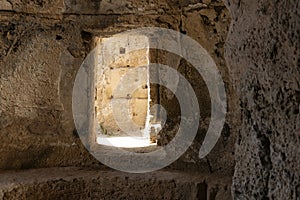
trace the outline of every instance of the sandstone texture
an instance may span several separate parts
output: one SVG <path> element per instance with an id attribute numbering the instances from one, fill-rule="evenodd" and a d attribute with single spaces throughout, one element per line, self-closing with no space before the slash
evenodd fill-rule
<path id="1" fill-rule="evenodd" d="M 95 70 L 96 75 L 95 79 L 96 85 L 96 100 L 95 105 L 97 109 L 97 113 L 95 115 L 97 119 L 96 125 L 100 126 L 100 132 L 111 135 L 117 134 L 122 135 L 122 131 L 131 132 L 131 125 L 141 130 L 145 129 L 148 109 L 148 88 L 149 90 L 148 81 L 149 74 L 148 65 L 148 38 L 144 36 L 134 36 L 113 37 L 110 39 L 99 39 L 98 44 L 96 56 L 99 60 Z M 145 49 L 138 51 L 133 51 L 134 48 L 137 48 L 137 44 L 143 45 Z M 114 112 L 112 102 L 113 101 L 119 104 L 119 109 L 114 109 L 119 112 Z M 122 112 L 122 107 L 128 110 L 127 114 Z M 132 119 L 132 123 L 127 122 Z M 140 130 L 139 135 L 142 135 Z M 136 88 L 133 86 L 139 86 Z"/>
<path id="2" fill-rule="evenodd" d="M 226 55 L 230 73 L 240 100 L 241 122 L 236 143 L 235 156 L 236 163 L 232 189 L 233 195 L 236 199 L 299 199 L 300 170 L 300 116 L 299 111 L 300 101 L 299 97 L 300 85 L 300 50 L 299 1 L 245 1 L 227 1 L 232 17 L 232 23 L 228 39 L 225 45 Z"/>
<path id="3" fill-rule="evenodd" d="M 191 174 L 179 172 L 170 172 L 162 171 L 145 174 L 130 174 L 118 172 L 93 170 L 94 169 L 70 168 L 50 168 L 46 169 L 25 170 L 21 172 L 15 171 L 9 171 L 1 173 L 0 182 L 0 199 L 15 199 L 17 200 L 30 199 L 103 199 L 107 200 L 114 199 L 145 199 L 150 200 L 161 199 L 170 200 L 177 199 L 175 200 L 188 199 L 192 200 L 203 199 L 231 199 L 230 189 L 231 177 L 223 177 L 222 179 L 215 177 L 209 177 L 202 174 Z"/>
<path id="4" fill-rule="evenodd" d="M 194 170 L 209 173 L 216 172 L 232 174 L 234 163 L 233 146 L 235 135 L 231 130 L 234 120 L 234 96 L 223 54 L 224 50 L 224 45 L 230 22 L 230 15 L 224 4 L 220 1 L 208 1 L 200 3 L 195 1 L 188 2 L 152 1 L 60 1 L 10 1 L 11 11 L 2 8 L 0 15 L 1 36 L 0 41 L 1 88 L 0 103 L 0 135 L 2 143 L 0 145 L 0 169 L 16 169 L 67 166 L 103 166 L 84 149 L 75 127 L 72 114 L 72 91 L 76 74 L 84 59 L 95 46 L 97 38 L 107 38 L 116 33 L 139 27 L 160 27 L 173 29 L 191 37 L 200 43 L 214 59 L 221 73 L 228 91 L 228 104 L 229 108 L 225 128 L 219 141 L 211 154 L 205 159 L 198 159 L 198 151 L 204 137 L 210 113 L 210 106 L 204 83 L 198 84 L 192 83 L 199 99 L 199 103 L 203 113 L 201 124 L 195 143 L 183 157 L 173 164 L 170 168 L 184 170 Z M 166 124 L 166 130 L 162 136 L 162 146 L 170 140 L 178 123 L 178 108 L 173 95 L 162 90 L 153 97 L 161 96 L 159 103 L 165 104 L 171 123 Z M 150 58 L 151 62 L 159 61 L 163 64 L 168 64 L 184 74 L 186 78 L 192 82 L 201 80 L 201 75 L 189 70 L 193 67 L 188 67 L 184 60 L 177 56 L 166 58 L 166 52 L 157 52 L 157 58 Z M 81 116 L 86 119 L 83 123 L 91 124 L 90 116 Z"/>
<path id="5" fill-rule="evenodd" d="M 0 0 L 0 180 L 0 199 L 86 199 L 90 198 L 115 199 L 291 199 L 300 199 L 300 113 L 300 50 L 299 1 L 245 0 L 200 0 L 177 1 L 157 0 L 33 0 Z M 76 130 L 72 113 L 72 92 L 76 75 L 84 60 L 101 38 L 108 38 L 117 33 L 140 27 L 159 27 L 173 29 L 189 36 L 203 46 L 214 60 L 225 83 L 227 98 L 227 112 L 226 121 L 220 138 L 211 153 L 205 159 L 199 159 L 198 152 L 206 133 L 211 113 L 211 102 L 206 84 L 202 78 L 185 59 L 166 51 L 151 49 L 147 53 L 150 62 L 168 65 L 182 74 L 190 83 L 197 97 L 201 113 L 200 126 L 195 140 L 186 153 L 163 171 L 145 174 L 127 174 L 110 170 L 97 161 L 84 147 L 79 137 L 82 130 Z M 170 90 L 158 84 L 150 84 L 151 105 L 160 104 L 164 107 L 168 117 L 162 130 L 158 135 L 157 141 L 159 146 L 167 145 L 176 134 L 180 120 L 180 108 L 177 100 Z M 83 126 L 88 142 L 92 137 L 91 131 L 94 126 L 93 116 L 101 111 L 109 117 L 110 113 L 94 107 L 94 91 L 82 91 L 89 97 L 89 101 L 81 103 L 83 107 L 89 105 L 90 113 L 83 113 Z M 102 84 L 98 84 L 101 90 L 105 90 L 106 96 L 97 96 L 105 107 L 114 86 L 120 79 L 119 75 L 126 72 L 125 60 L 115 60 L 110 69 L 114 72 L 109 75 L 112 81 L 104 89 Z M 140 105 L 145 104 L 145 87 L 130 96 L 131 100 L 141 100 Z M 129 65 L 135 66 L 141 61 L 145 64 L 146 60 L 141 55 L 130 56 Z M 85 84 L 98 86 L 94 79 L 87 79 L 95 73 L 88 71 Z M 159 121 L 164 113 L 160 110 L 153 110 L 154 121 Z M 165 78 L 174 80 L 174 86 L 181 82 L 177 77 L 169 77 L 167 73 L 161 72 Z M 133 114 L 137 123 L 143 125 L 145 122 Z M 137 108 L 135 112 L 144 115 L 146 111 Z M 116 49 L 120 53 L 124 53 L 124 49 Z"/>

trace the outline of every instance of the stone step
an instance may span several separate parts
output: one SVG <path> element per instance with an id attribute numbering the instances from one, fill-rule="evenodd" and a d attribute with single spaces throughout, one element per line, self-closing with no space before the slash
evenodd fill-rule
<path id="1" fill-rule="evenodd" d="M 81 168 L 65 167 L 67 168 L 52 168 L 34 169 L 18 171 L 6 171 L 0 172 L 0 199 L 10 199 L 14 200 L 33 199 L 65 199 L 69 200 L 76 199 L 107 199 L 111 200 L 120 199 L 151 199 L 155 200 L 160 199 L 185 199 L 189 200 L 198 199 L 204 200 L 209 199 L 223 199 L 221 200 L 231 199 L 230 189 L 231 183 L 231 178 L 212 175 L 204 175 L 192 173 L 173 171 L 159 171 L 142 174 L 131 174 L 123 172 Z"/>

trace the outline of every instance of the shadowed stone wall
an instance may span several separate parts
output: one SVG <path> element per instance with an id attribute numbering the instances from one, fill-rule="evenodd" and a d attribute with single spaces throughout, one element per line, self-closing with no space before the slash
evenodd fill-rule
<path id="1" fill-rule="evenodd" d="M 300 53 L 299 49 L 300 45 L 299 35 L 300 31 L 299 20 L 300 9 L 299 1 L 277 1 L 241 0 L 239 1 L 227 1 L 233 20 L 226 46 L 226 57 L 233 82 L 239 97 L 241 124 L 237 127 L 238 137 L 236 142 L 235 157 L 236 162 L 232 192 L 236 199 L 300 199 L 300 193 L 300 122 L 299 108 L 300 104 Z"/>

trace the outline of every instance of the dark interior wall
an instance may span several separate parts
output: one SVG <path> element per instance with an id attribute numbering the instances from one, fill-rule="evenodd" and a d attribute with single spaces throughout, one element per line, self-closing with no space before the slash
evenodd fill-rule
<path id="1" fill-rule="evenodd" d="M 230 15 L 224 4 L 219 3 L 207 8 L 202 8 L 188 12 L 183 12 L 180 18 L 176 21 L 170 21 L 167 27 L 171 27 L 189 36 L 198 42 L 201 46 L 205 48 L 216 64 L 218 69 L 221 74 L 226 87 L 228 110 L 226 122 L 220 138 L 216 146 L 210 154 L 204 159 L 199 159 L 197 154 L 202 143 L 207 131 L 210 119 L 211 109 L 211 99 L 206 84 L 196 68 L 183 58 L 166 51 L 154 49 L 150 49 L 150 62 L 163 64 L 171 67 L 180 73 L 191 85 L 197 97 L 201 118 L 197 136 L 193 144 L 185 155 L 170 167 L 181 168 L 187 168 L 191 167 L 197 170 L 209 172 L 208 171 L 233 173 L 234 159 L 233 151 L 235 133 L 230 128 L 238 121 L 234 118 L 236 109 L 234 109 L 236 100 L 228 74 L 228 69 L 225 62 L 224 55 L 224 45 L 230 25 Z M 167 112 L 167 120 L 166 124 L 162 130 L 158 135 L 158 145 L 164 146 L 173 139 L 178 130 L 181 115 L 179 102 L 174 94 L 168 88 L 154 84 L 151 87 L 151 104 L 161 104 Z M 166 80 L 160 81 L 164 83 L 168 78 L 174 82 L 174 84 L 182 85 L 177 77 L 169 77 L 161 72 L 162 76 Z M 157 115 L 159 119 L 162 115 L 158 113 Z M 189 167 L 185 164 L 189 162 Z M 159 71 L 154 73 L 161 73 Z M 150 71 L 150 78 L 152 73 Z"/>
<path id="2" fill-rule="evenodd" d="M 236 127 L 239 131 L 235 151 L 236 162 L 232 192 L 237 199 L 300 199 L 300 158 L 300 117 L 299 113 L 300 97 L 300 65 L 299 61 L 300 53 L 299 49 L 300 45 L 299 35 L 300 31 L 299 20 L 300 9 L 299 1 L 250 1 L 246 0 L 236 1 L 229 0 L 227 3 L 231 12 L 233 21 L 226 45 L 226 57 L 235 88 L 240 98 L 241 122 L 240 126 Z"/>

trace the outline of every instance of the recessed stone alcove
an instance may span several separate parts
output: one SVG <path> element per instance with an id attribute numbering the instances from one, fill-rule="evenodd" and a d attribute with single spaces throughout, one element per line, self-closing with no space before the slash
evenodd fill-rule
<path id="1" fill-rule="evenodd" d="M 136 1 L 132 0 L 100 1 L 73 1 L 69 0 L 41 1 L 11 1 L 1 0 L 0 5 L 0 157 L 0 197 L 6 199 L 63 198 L 67 199 L 92 198 L 183 199 L 296 199 L 300 198 L 299 161 L 299 129 L 299 76 L 299 1 L 225 1 L 226 7 L 222 1 Z M 149 49 L 150 61 L 170 65 L 186 76 L 196 92 L 203 117 L 194 143 L 182 157 L 162 171 L 144 175 L 125 174 L 108 169 L 91 156 L 83 146 L 74 125 L 72 113 L 72 90 L 76 74 L 85 57 L 96 45 L 96 37 L 106 38 L 116 33 L 130 29 L 151 26 L 169 28 L 188 35 L 201 44 L 209 53 L 215 61 L 225 83 L 228 100 L 228 112 L 222 135 L 212 152 L 204 159 L 198 159 L 198 151 L 206 131 L 210 114 L 209 100 L 205 92 L 206 87 L 200 76 L 188 67 L 189 63 L 167 52 Z M 167 123 L 161 139 L 162 145 L 170 140 L 176 130 L 177 102 L 166 88 L 152 84 L 153 103 L 162 103 L 172 118 Z M 136 192 L 147 187 L 153 190 L 146 190 L 143 195 Z M 101 185 L 106 190 L 98 190 Z"/>

